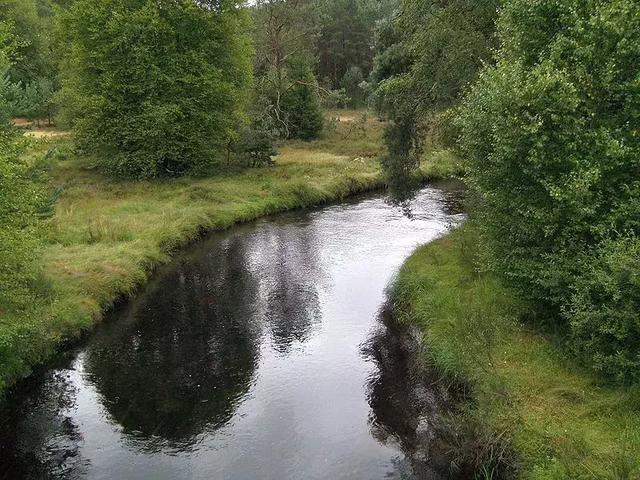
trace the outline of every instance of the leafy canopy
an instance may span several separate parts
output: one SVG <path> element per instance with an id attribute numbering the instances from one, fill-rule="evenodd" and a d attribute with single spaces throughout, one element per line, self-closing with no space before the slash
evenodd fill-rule
<path id="1" fill-rule="evenodd" d="M 90 153 L 99 154 L 99 162 L 114 174 L 132 177 L 154 177 L 179 175 L 189 171 L 204 171 L 216 164 L 218 152 L 234 137 L 250 81 L 250 46 L 246 34 L 247 18 L 239 0 L 170 0 L 77 0 L 63 16 L 62 27 L 67 36 L 69 48 L 64 69 L 63 94 L 67 115 L 72 118 L 81 145 Z"/>
<path id="2" fill-rule="evenodd" d="M 496 66 L 487 68 L 465 101 L 458 120 L 462 130 L 461 144 L 470 164 L 470 181 L 482 198 L 480 214 L 494 268 L 524 296 L 554 312 L 561 312 L 574 337 L 573 346 L 596 368 L 623 379 L 640 379 L 640 322 L 628 313 L 640 306 L 637 295 L 628 293 L 636 278 L 628 274 L 638 263 L 637 236 L 640 232 L 640 136 L 637 129 L 640 118 L 640 84 L 637 73 L 640 62 L 640 4 L 633 0 L 614 0 L 607 2 L 592 0 L 512 0 L 506 3 L 499 26 L 502 45 Z"/>

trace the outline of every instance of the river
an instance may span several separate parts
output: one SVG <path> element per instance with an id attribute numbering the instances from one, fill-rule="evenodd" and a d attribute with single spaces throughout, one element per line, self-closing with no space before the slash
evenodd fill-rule
<path id="1" fill-rule="evenodd" d="M 270 480 L 438 478 L 428 467 L 428 459 L 414 447 L 417 430 L 429 436 L 429 423 L 416 418 L 445 400 L 439 391 L 422 392 L 419 413 L 408 386 L 415 378 L 408 365 L 423 362 L 406 358 L 406 329 L 391 327 L 384 314 L 388 285 L 404 260 L 419 245 L 437 238 L 462 220 L 460 188 L 431 186 L 421 189 L 412 200 L 399 204 L 378 193 L 318 209 L 290 212 L 211 234 L 160 269 L 134 299 L 118 307 L 89 337 L 17 387 L 0 409 L 0 479 L 251 479 Z"/>

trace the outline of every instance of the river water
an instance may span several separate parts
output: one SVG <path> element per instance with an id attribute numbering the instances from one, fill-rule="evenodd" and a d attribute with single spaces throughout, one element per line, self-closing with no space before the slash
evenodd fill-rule
<path id="1" fill-rule="evenodd" d="M 416 430 L 429 431 L 429 425 L 410 417 L 416 409 L 407 386 L 413 381 L 401 332 L 388 326 L 383 313 L 388 285 L 397 269 L 416 246 L 434 239 L 462 220 L 459 188 L 430 186 L 419 191 L 413 199 L 399 205 L 380 193 L 319 209 L 291 212 L 210 235 L 160 270 L 134 300 L 118 308 L 89 338 L 17 388 L 0 408 L 0 478 L 129 479 L 252 479 L 271 480 L 436 478 L 426 459 L 415 451 Z M 436 408 L 442 396 L 434 391 L 421 394 L 422 402 Z"/>

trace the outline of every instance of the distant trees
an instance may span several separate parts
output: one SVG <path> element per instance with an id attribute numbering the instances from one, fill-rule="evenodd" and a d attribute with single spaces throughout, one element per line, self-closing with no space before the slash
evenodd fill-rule
<path id="1" fill-rule="evenodd" d="M 373 60 L 374 31 L 378 22 L 391 12 L 397 0 L 259 0 L 252 9 L 255 21 L 255 41 L 257 52 L 255 64 L 258 104 L 271 121 L 280 137 L 310 139 L 318 136 L 322 126 L 320 110 L 321 101 L 342 106 L 359 107 L 365 104 L 370 93 L 368 79 Z"/>
<path id="2" fill-rule="evenodd" d="M 139 178 L 180 175 L 188 171 L 206 171 L 212 167 L 236 133 L 251 77 L 250 64 L 251 47 L 247 36 L 248 20 L 239 0 L 166 1 L 138 0 L 76 0 L 63 15 L 62 26 L 68 45 L 63 71 L 63 90 L 64 108 L 73 121 L 79 142 L 86 151 L 95 154 L 102 165 L 113 174 Z"/>
<path id="3" fill-rule="evenodd" d="M 57 88 L 57 64 L 58 60 L 53 47 L 54 15 L 53 8 L 48 0 L 0 0 L 0 21 L 11 35 L 15 43 L 12 62 L 0 79 L 3 84 L 8 111 L 13 116 L 26 117 L 31 120 L 46 118 L 50 120 L 54 112 L 54 94 Z"/>
<path id="4" fill-rule="evenodd" d="M 624 381 L 640 381 L 640 240 L 640 136 L 638 132 L 640 117 L 638 70 L 640 63 L 640 4 L 634 0 L 615 0 L 604 2 L 593 0 L 507 0 L 499 21 L 501 45 L 496 64 L 485 69 L 466 99 L 460 113 L 461 145 L 470 167 L 470 182 L 481 198 L 477 213 L 486 239 L 492 268 L 524 297 L 562 319 L 571 334 L 573 348 L 595 369 Z"/>

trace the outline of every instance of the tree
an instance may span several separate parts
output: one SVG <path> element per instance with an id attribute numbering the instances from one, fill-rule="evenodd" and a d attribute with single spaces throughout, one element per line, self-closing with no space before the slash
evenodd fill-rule
<path id="1" fill-rule="evenodd" d="M 311 69 L 306 59 L 302 58 L 293 59 L 290 63 L 289 71 L 292 77 L 297 79 L 284 94 L 282 101 L 282 106 L 289 128 L 289 136 L 305 140 L 311 140 L 318 137 L 323 127 L 323 117 L 318 99 L 317 86 Z"/>
<path id="2" fill-rule="evenodd" d="M 483 64 L 491 61 L 493 48 L 495 44 L 495 21 L 500 0 L 453 0 L 439 1 L 403 0 L 398 15 L 391 21 L 383 25 L 379 33 L 383 47 L 375 59 L 374 78 L 378 83 L 376 93 L 376 105 L 390 120 L 387 135 L 389 150 L 393 151 L 402 138 L 411 140 L 404 143 L 404 150 L 393 162 L 408 161 L 409 170 L 419 165 L 420 145 L 425 135 L 424 126 L 437 114 L 456 105 L 467 85 L 474 81 Z"/>
<path id="3" fill-rule="evenodd" d="M 251 77 L 249 40 L 245 33 L 248 26 L 246 13 L 239 0 L 93 0 L 76 0 L 62 16 L 62 30 L 67 33 L 68 55 L 64 65 L 63 92 L 66 114 L 72 119 L 80 145 L 88 152 L 97 155 L 102 166 L 115 175 L 142 178 L 180 175 L 190 171 L 208 171 L 217 163 L 217 157 L 235 134 Z"/>
<path id="4" fill-rule="evenodd" d="M 321 128 L 310 128 L 319 112 L 317 99 L 318 87 L 312 72 L 314 40 L 318 30 L 317 9 L 314 2 L 307 0 L 260 0 L 254 9 L 254 15 L 256 28 L 255 37 L 257 52 L 255 63 L 258 103 L 264 111 L 259 113 L 268 118 L 274 129 L 281 138 L 295 137 L 308 139 L 316 137 Z"/>
<path id="5" fill-rule="evenodd" d="M 344 91 L 348 99 L 348 105 L 353 108 L 361 107 L 366 101 L 366 84 L 363 72 L 361 68 L 357 66 L 352 66 L 345 74 L 342 78 L 340 85 Z"/>
<path id="6" fill-rule="evenodd" d="M 511 0 L 506 3 L 498 24 L 502 44 L 496 65 L 486 68 L 466 99 L 460 113 L 461 145 L 469 162 L 471 184 L 482 200 L 477 213 L 483 228 L 493 267 L 524 297 L 556 316 L 561 312 L 565 327 L 571 327 L 575 346 L 594 368 L 623 379 L 640 379 L 640 361 L 636 341 L 638 337 L 637 314 L 631 322 L 628 315 L 638 300 L 629 293 L 638 280 L 628 276 L 638 263 L 637 237 L 640 232 L 640 137 L 635 126 L 640 118 L 638 67 L 640 60 L 640 6 L 635 0 L 613 0 L 605 3 L 595 0 Z"/>

